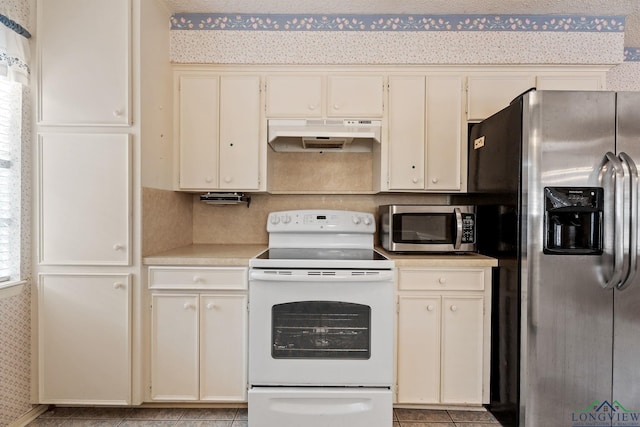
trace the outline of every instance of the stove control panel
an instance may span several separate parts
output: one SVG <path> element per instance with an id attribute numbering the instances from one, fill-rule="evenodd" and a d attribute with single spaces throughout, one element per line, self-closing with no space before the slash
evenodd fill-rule
<path id="1" fill-rule="evenodd" d="M 294 210 L 292 211 L 282 211 L 270 213 L 267 222 L 267 231 L 271 233 L 280 233 L 321 232 L 332 233 L 340 232 L 349 233 L 361 233 L 374 234 L 376 225 L 373 214 L 362 212 L 334 210 Z"/>

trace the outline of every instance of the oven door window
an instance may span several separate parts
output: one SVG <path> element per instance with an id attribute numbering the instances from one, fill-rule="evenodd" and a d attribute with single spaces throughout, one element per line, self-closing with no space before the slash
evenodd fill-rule
<path id="1" fill-rule="evenodd" d="M 344 302 L 322 301 L 304 301 L 274 305 L 272 309 L 272 358 L 277 359 L 295 358 L 300 359 L 370 359 L 371 350 L 371 307 L 364 305 Z"/>
<path id="2" fill-rule="evenodd" d="M 452 244 L 455 240 L 455 222 L 453 213 L 411 213 L 407 214 L 395 214 L 393 218 L 394 227 L 393 232 L 393 241 L 397 243 L 426 244 Z"/>

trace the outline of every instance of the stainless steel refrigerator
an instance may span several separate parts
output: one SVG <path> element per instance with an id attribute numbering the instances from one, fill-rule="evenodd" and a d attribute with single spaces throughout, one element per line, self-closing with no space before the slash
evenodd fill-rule
<path id="1" fill-rule="evenodd" d="M 590 426 L 639 426 L 640 420 L 640 274 L 635 274 L 638 251 L 638 175 L 633 159 L 640 163 L 640 93 L 539 91 L 532 90 L 515 99 L 508 107 L 483 121 L 470 127 L 469 140 L 468 186 L 471 200 L 478 204 L 478 246 L 480 252 L 498 258 L 499 264 L 494 273 L 492 327 L 491 411 L 506 425 L 533 427 Z"/>

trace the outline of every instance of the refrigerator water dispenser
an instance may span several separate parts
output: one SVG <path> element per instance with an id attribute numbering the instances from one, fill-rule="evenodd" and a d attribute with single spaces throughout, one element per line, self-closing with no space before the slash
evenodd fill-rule
<path id="1" fill-rule="evenodd" d="M 545 187 L 544 193 L 545 201 L 545 230 L 544 253 L 560 255 L 602 255 L 603 189 L 598 187 Z"/>

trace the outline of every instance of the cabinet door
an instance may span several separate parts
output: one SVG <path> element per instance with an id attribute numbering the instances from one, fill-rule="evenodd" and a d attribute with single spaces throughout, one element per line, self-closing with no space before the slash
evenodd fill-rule
<path id="1" fill-rule="evenodd" d="M 425 130 L 425 76 L 389 76 L 389 83 L 388 143 L 389 149 L 389 190 L 419 190 L 424 189 Z"/>
<path id="2" fill-rule="evenodd" d="M 39 403 L 58 404 L 127 405 L 131 399 L 131 346 L 130 323 L 131 315 L 130 280 L 128 275 L 61 275 L 47 274 L 40 276 L 38 292 L 38 321 Z"/>
<path id="3" fill-rule="evenodd" d="M 323 113 L 322 109 L 323 101 L 323 76 L 281 75 L 276 76 L 268 76 L 266 79 L 266 117 L 300 118 L 317 118 L 322 117 Z"/>
<path id="4" fill-rule="evenodd" d="M 260 155 L 260 78 L 256 76 L 222 76 L 220 82 L 220 135 L 219 188 L 223 189 L 248 190 L 255 190 L 259 189 Z"/>
<path id="5" fill-rule="evenodd" d="M 527 75 L 484 75 L 482 76 L 472 76 L 468 77 L 468 97 L 467 118 L 471 121 L 480 121 L 490 116 L 508 106 L 511 101 L 518 95 L 535 86 L 535 80 L 533 76 Z"/>
<path id="6" fill-rule="evenodd" d="M 125 134 L 48 134 L 39 135 L 40 229 L 39 255 L 42 264 L 93 265 L 127 265 L 130 261 L 131 170 L 129 136 Z"/>
<path id="7" fill-rule="evenodd" d="M 213 189 L 218 188 L 218 171 L 219 91 L 219 80 L 217 76 L 189 75 L 179 76 L 179 131 L 180 159 L 179 184 L 181 189 Z"/>
<path id="8" fill-rule="evenodd" d="M 426 156 L 426 168 L 425 189 L 441 191 L 448 190 L 456 191 L 461 189 L 461 159 L 463 148 L 466 154 L 466 142 L 462 138 L 462 117 L 463 87 L 462 78 L 456 76 L 448 77 L 427 77 L 427 107 L 426 115 L 427 119 Z"/>
<path id="9" fill-rule="evenodd" d="M 440 353 L 441 309 L 440 297 L 399 296 L 397 376 L 398 396 L 398 403 L 440 403 Z"/>
<path id="10" fill-rule="evenodd" d="M 383 83 L 384 81 L 382 76 L 328 76 L 328 93 L 327 116 L 332 117 L 350 118 L 369 117 L 381 117 L 383 114 Z"/>
<path id="11" fill-rule="evenodd" d="M 227 401 L 246 401 L 247 377 L 247 295 L 202 295 L 200 299 L 201 303 L 200 362 L 200 400 Z"/>
<path id="12" fill-rule="evenodd" d="M 39 0 L 37 4 L 38 17 L 37 21 L 39 78 L 38 117 L 40 124 L 77 125 L 128 125 L 130 121 L 130 85 L 129 80 L 131 0 L 58 0 L 54 2 L 47 0 Z"/>
<path id="13" fill-rule="evenodd" d="M 603 89 L 605 77 L 599 75 L 546 75 L 542 76 L 537 76 L 537 90 L 576 90 L 597 91 Z"/>
<path id="14" fill-rule="evenodd" d="M 482 404 L 483 379 L 483 296 L 461 296 L 459 297 L 443 297 L 442 303 L 443 317 L 442 342 L 442 403 L 453 404 Z"/>
<path id="15" fill-rule="evenodd" d="M 199 400 L 199 367 L 198 344 L 199 331 L 198 306 L 198 295 L 153 294 L 152 298 L 151 351 L 151 399 L 156 400 Z"/>

